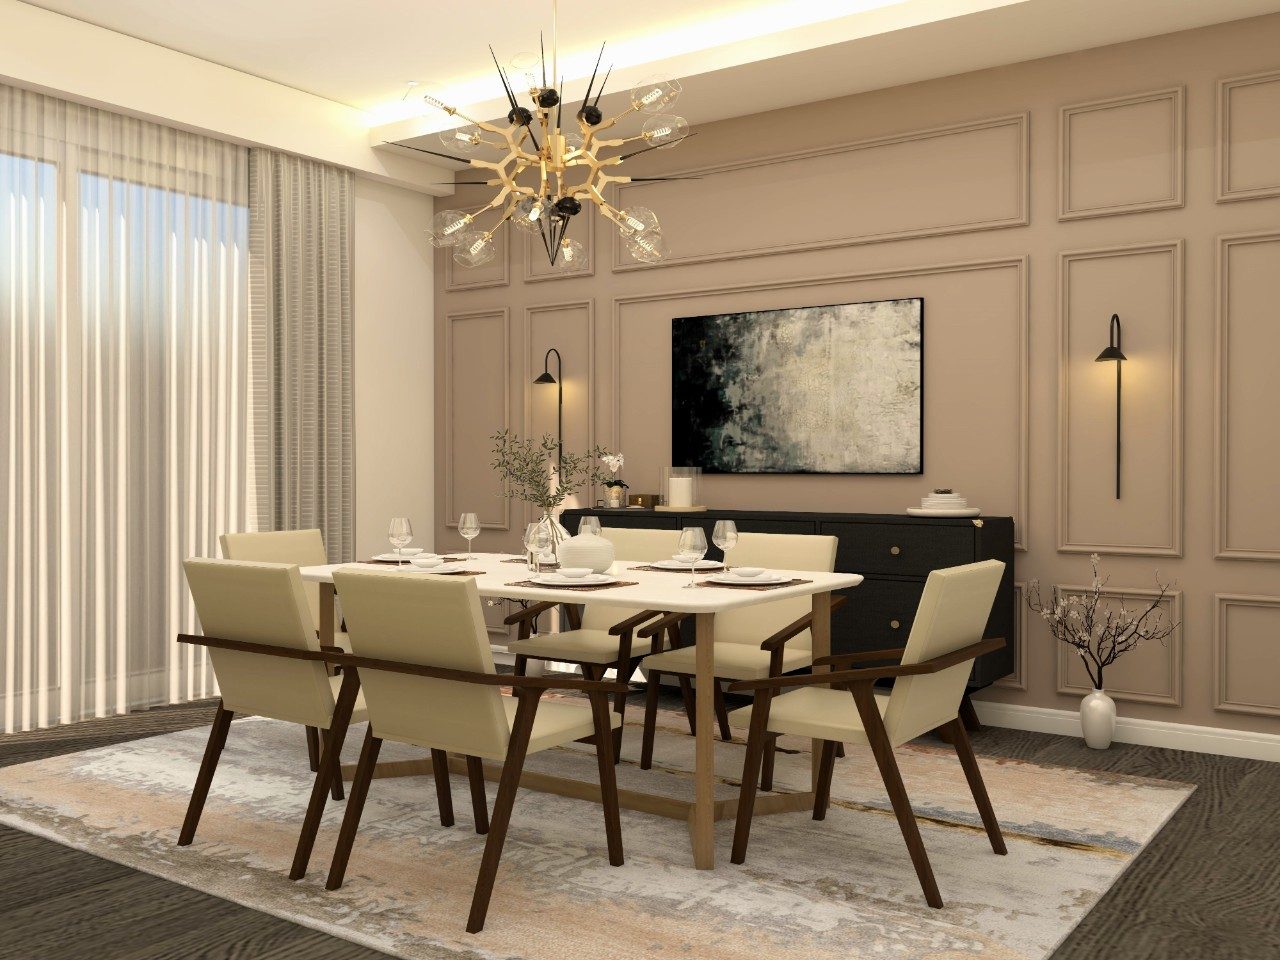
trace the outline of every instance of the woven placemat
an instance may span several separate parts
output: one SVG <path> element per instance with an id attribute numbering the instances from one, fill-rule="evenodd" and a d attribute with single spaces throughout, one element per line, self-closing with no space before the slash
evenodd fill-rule
<path id="1" fill-rule="evenodd" d="M 528 565 L 528 560 L 523 557 L 518 557 L 507 559 L 500 561 L 503 563 L 516 563 Z M 545 561 L 540 564 L 541 568 L 550 569 L 555 569 L 559 567 L 559 563 L 554 561 Z"/>
<path id="2" fill-rule="evenodd" d="M 563 589 L 583 592 L 633 586 L 638 585 L 638 582 L 620 581 L 608 584 L 561 585 L 559 584 L 552 586 L 537 583 L 531 580 L 523 580 L 505 584 L 511 587 L 529 587 L 547 589 Z"/>
<path id="3" fill-rule="evenodd" d="M 651 565 L 639 565 L 641 566 L 630 567 L 631 570 L 656 572 L 665 573 L 674 573 L 689 576 L 689 571 L 687 568 L 682 570 L 655 566 Z M 720 572 L 726 570 L 722 565 L 714 567 L 706 567 L 698 568 L 697 573 L 701 574 L 705 573 L 708 574 Z"/>
<path id="4" fill-rule="evenodd" d="M 770 584 L 732 584 L 705 582 L 697 582 L 698 587 L 738 590 L 764 591 L 797 585 L 812 583 L 814 581 L 796 578 L 782 583 Z"/>

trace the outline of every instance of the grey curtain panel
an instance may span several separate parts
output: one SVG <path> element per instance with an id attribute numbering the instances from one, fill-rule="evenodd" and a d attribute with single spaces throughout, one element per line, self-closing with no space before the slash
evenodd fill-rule
<path id="1" fill-rule="evenodd" d="M 0 84 L 0 500 L 0 724 L 6 732 L 125 712 L 132 707 L 210 696 L 216 691 L 205 652 L 176 644 L 173 637 L 198 626 L 179 564 L 190 555 L 216 556 L 218 534 L 247 525 L 248 151 L 238 146 Z"/>
<path id="2" fill-rule="evenodd" d="M 273 151 L 253 149 L 250 154 L 250 227 L 251 401 L 254 462 L 251 481 L 259 529 L 320 528 L 332 562 L 354 560 L 354 474 L 352 428 L 352 173 L 329 165 Z"/>

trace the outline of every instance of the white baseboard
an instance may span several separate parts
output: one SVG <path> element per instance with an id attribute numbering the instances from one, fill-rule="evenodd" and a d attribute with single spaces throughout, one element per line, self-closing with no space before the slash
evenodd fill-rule
<path id="1" fill-rule="evenodd" d="M 1280 735 L 1132 718 L 1120 716 L 1117 721 L 1115 740 L 1119 742 L 1242 758 L 1280 762 Z M 981 721 L 992 726 L 1077 737 L 1082 735 L 1078 714 L 1073 711 L 1043 708 L 974 699 L 974 705 Z"/>

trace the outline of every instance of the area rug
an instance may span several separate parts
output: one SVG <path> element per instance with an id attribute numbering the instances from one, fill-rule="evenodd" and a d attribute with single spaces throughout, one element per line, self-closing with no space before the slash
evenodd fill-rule
<path id="1" fill-rule="evenodd" d="M 873 762 L 864 748 L 837 763 L 828 818 L 817 824 L 804 812 L 757 819 L 746 865 L 729 864 L 732 822 L 718 823 L 715 871 L 693 870 L 686 826 L 673 820 L 623 811 L 626 866 L 608 866 L 600 809 L 589 803 L 526 790 L 519 794 L 485 930 L 474 937 L 463 931 L 484 838 L 474 833 L 465 778 L 453 778 L 456 827 L 439 826 L 433 781 L 422 777 L 374 780 L 344 888 L 331 894 L 322 888 L 344 804 L 330 802 L 308 877 L 295 884 L 286 878 L 310 782 L 300 728 L 254 718 L 234 722 L 194 845 L 180 849 L 174 845 L 208 732 L 195 729 L 15 766 L 0 771 L 0 822 L 402 958 L 514 960 L 695 957 L 716 960 L 898 958 L 905 960 L 1039 960 L 1049 955 L 1195 789 L 1186 784 L 985 758 L 980 763 L 1010 851 L 1005 858 L 992 855 L 953 750 L 927 738 L 899 749 L 898 757 L 946 907 L 927 908 Z M 662 715 L 653 771 L 640 771 L 636 759 L 640 730 L 627 726 L 620 787 L 691 797 L 693 744 L 680 715 Z M 595 780 L 592 748 L 576 745 L 531 757 L 530 769 Z M 807 740 L 782 740 L 775 781 L 778 791 L 806 789 L 810 766 Z M 745 746 L 717 742 L 718 795 L 735 796 Z M 382 760 L 417 757 L 424 751 L 386 744 Z M 348 743 L 358 745 L 365 730 L 354 727 Z"/>

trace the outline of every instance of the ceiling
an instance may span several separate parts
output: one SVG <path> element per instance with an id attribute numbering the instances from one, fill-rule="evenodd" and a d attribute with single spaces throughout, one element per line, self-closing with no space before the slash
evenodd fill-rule
<path id="1" fill-rule="evenodd" d="M 559 64 L 570 91 L 585 86 L 601 42 L 607 40 L 605 63 L 615 65 L 609 88 L 617 92 L 654 73 L 680 77 L 695 95 L 681 100 L 681 110 L 691 121 L 702 122 L 1280 11 L 1280 0 L 699 0 L 559 0 Z M 221 0 L 217 3 L 159 0 L 26 0 L 34 5 L 364 110 L 376 140 L 407 141 L 453 123 L 406 93 L 409 80 L 480 117 L 505 115 L 501 88 L 488 57 L 490 42 L 505 64 L 517 53 L 537 50 L 540 29 L 551 43 L 553 0 L 502 0 L 503 16 L 484 15 L 488 4 L 410 0 Z"/>

